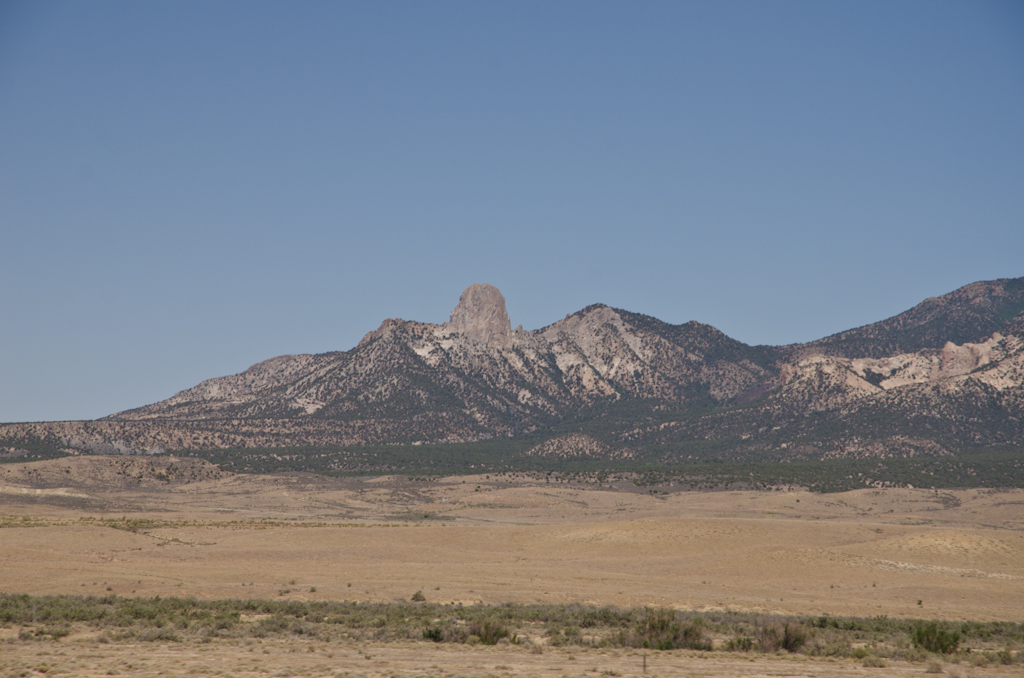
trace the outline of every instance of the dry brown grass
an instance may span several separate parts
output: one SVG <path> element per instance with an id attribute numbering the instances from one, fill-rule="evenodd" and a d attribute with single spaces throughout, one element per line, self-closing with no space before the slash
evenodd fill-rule
<path id="1" fill-rule="evenodd" d="M 122 482 L 100 459 L 80 458 L 0 467 L 0 591 L 17 593 L 194 596 L 202 598 L 280 598 L 389 601 L 421 591 L 431 602 L 562 602 L 837 615 L 1021 621 L 1024 603 L 1024 491 L 863 490 L 831 495 L 788 492 L 671 493 L 655 496 L 635 487 L 556 483 L 520 477 L 477 476 L 424 482 L 402 478 L 328 479 L 296 474 L 278 477 L 235 476 L 191 482 Z M 59 644 L 1 647 L 0 676 L 33 669 L 27 663 L 63 662 L 72 675 L 157 674 L 123 664 L 162 666 L 167 675 L 268 675 L 287 670 L 296 675 L 435 675 L 487 675 L 524 674 L 565 675 L 639 674 L 635 657 L 624 650 L 570 660 L 561 650 L 535 656 L 521 648 L 377 647 L 368 661 L 353 648 L 324 648 L 299 642 L 240 644 L 219 640 L 209 656 L 203 646 L 147 645 L 143 661 L 127 646 L 99 646 L 93 640 L 69 638 Z M 698 657 L 677 653 L 653 675 L 769 675 L 781 660 L 771 658 Z M 883 670 L 851 663 L 786 659 L 789 675 L 900 675 L 925 669 L 892 663 Z M 121 525 L 100 519 L 129 518 Z"/>
<path id="2" fill-rule="evenodd" d="M 428 600 L 472 602 L 580 602 L 626 606 L 665 606 L 817 614 L 1019 620 L 1024 607 L 1024 491 L 972 490 L 938 494 L 923 490 L 867 490 L 831 495 L 790 492 L 677 493 L 655 497 L 640 491 L 494 477 L 451 478 L 429 483 L 396 478 L 336 480 L 297 475 L 278 477 L 235 476 L 186 484 L 104 484 L 102 460 L 84 458 L 4 467 L 8 479 L 0 499 L 2 591 L 39 594 L 112 592 L 121 595 L 193 595 L 205 598 L 288 596 L 302 598 L 376 600 L 406 599 L 421 588 Z M 122 518 L 152 521 L 133 532 L 89 519 Z"/>
<path id="3" fill-rule="evenodd" d="M 60 643 L 7 645 L 0 652 L 0 675 L 20 676 L 61 675 L 89 678 L 114 675 L 183 677 L 216 676 L 241 678 L 274 676 L 319 677 L 456 678 L 464 676 L 576 676 L 583 678 L 607 676 L 666 678 L 689 676 L 712 676 L 724 678 L 764 678 L 775 676 L 842 678 L 865 676 L 923 676 L 925 665 L 905 662 L 887 662 L 884 669 L 864 666 L 862 660 L 841 660 L 771 655 L 728 655 L 687 651 L 658 652 L 637 650 L 549 649 L 539 653 L 515 646 L 438 646 L 430 643 L 342 644 L 302 640 L 237 642 L 219 641 L 202 645 L 165 643 L 127 644 L 100 644 L 88 639 L 69 639 Z M 1019 667 L 990 666 L 983 669 L 949 666 L 950 675 L 997 678 L 1019 675 Z"/>

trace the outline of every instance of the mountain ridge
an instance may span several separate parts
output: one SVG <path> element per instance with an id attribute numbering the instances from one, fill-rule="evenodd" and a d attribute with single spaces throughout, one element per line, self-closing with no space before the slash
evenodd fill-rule
<path id="1" fill-rule="evenodd" d="M 595 447 L 613 456 L 669 458 L 682 447 L 715 449 L 721 457 L 825 458 L 855 454 L 951 454 L 974 445 L 1024 444 L 1024 278 L 974 282 L 890 318 L 807 343 L 782 346 L 750 346 L 696 320 L 674 325 L 646 315 L 595 303 L 535 331 L 512 330 L 502 294 L 491 285 L 473 284 L 464 291 L 448 322 L 441 325 L 388 318 L 349 351 L 276 356 L 237 374 L 206 380 L 167 399 L 90 422 L 0 425 L 0 445 L 14 449 L 19 436 L 49 437 L 70 449 L 158 450 L 459 442 L 555 433 L 569 422 L 579 422 L 579 429 L 603 430 Z M 608 413 L 635 411 L 634 420 Z"/>
<path id="2" fill-rule="evenodd" d="M 944 295 L 928 298 L 908 310 L 884 320 L 836 333 L 814 341 L 793 346 L 813 347 L 851 358 L 866 357 L 878 357 L 928 348 L 939 348 L 947 342 L 959 344 L 978 341 L 1010 325 L 1019 324 L 1024 327 L 1024 277 L 971 283 Z"/>

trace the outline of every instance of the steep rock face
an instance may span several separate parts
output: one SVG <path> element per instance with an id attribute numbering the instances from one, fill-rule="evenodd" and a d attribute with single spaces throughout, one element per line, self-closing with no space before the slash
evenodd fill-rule
<path id="1" fill-rule="evenodd" d="M 788 411 L 802 414 L 835 410 L 847 410 L 865 405 L 865 400 L 876 399 L 892 404 L 908 396 L 916 388 L 942 391 L 947 397 L 956 397 L 956 393 L 963 388 L 985 387 L 995 392 L 1006 390 L 1020 390 L 1024 385 L 1024 340 L 1015 336 L 1007 337 L 996 333 L 983 342 L 958 345 L 949 342 L 940 350 L 925 350 L 877 359 L 850 359 L 833 356 L 815 355 L 782 367 L 779 374 L 779 388 L 769 399 L 784 404 Z"/>
<path id="2" fill-rule="evenodd" d="M 977 372 L 975 377 L 990 382 L 992 386 L 1001 389 L 1021 383 L 1013 366 L 1019 364 L 1022 354 L 1022 340 L 1015 336 L 1005 337 L 997 332 L 983 342 L 958 345 L 948 341 L 941 350 L 927 350 L 880 359 L 859 359 L 850 361 L 851 368 L 859 375 L 886 390 L 908 385 L 935 381 L 947 378 L 957 377 Z M 1006 377 L 994 375 L 1011 375 Z"/>
<path id="3" fill-rule="evenodd" d="M 506 310 L 505 299 L 497 288 L 488 284 L 472 284 L 464 291 L 457 306 L 451 313 L 449 326 L 452 331 L 495 348 L 508 348 L 511 344 L 511 324 Z"/>

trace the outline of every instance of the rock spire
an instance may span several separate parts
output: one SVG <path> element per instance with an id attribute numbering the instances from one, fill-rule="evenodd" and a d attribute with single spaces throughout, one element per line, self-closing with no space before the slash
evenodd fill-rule
<path id="1" fill-rule="evenodd" d="M 504 297 L 496 287 L 488 284 L 472 284 L 462 293 L 459 303 L 451 313 L 449 327 L 453 330 L 475 340 L 496 348 L 506 348 L 511 346 L 511 324 L 506 309 Z"/>

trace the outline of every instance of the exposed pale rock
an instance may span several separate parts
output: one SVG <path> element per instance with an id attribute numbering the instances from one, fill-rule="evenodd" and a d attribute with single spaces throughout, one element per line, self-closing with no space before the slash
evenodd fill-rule
<path id="1" fill-rule="evenodd" d="M 851 368 L 860 376 L 867 378 L 871 373 L 879 380 L 881 388 L 888 390 L 912 384 L 919 384 L 971 375 L 984 381 L 986 377 L 978 371 L 986 367 L 985 374 L 991 373 L 993 369 L 1004 372 L 1007 366 L 1021 361 L 1021 343 L 1019 338 L 1013 336 L 1005 337 L 999 333 L 994 333 L 988 340 L 978 343 L 966 343 L 959 345 L 949 342 L 940 350 L 923 351 L 878 359 L 857 359 L 850 361 Z M 1000 377 L 997 382 L 1004 383 Z"/>
<path id="2" fill-rule="evenodd" d="M 568 434 L 544 442 L 528 450 L 527 454 L 531 456 L 574 458 L 588 457 L 593 458 L 620 458 L 633 456 L 632 451 L 624 449 L 614 449 L 590 436 L 582 434 Z"/>
<path id="3" fill-rule="evenodd" d="M 452 312 L 448 325 L 450 329 L 465 336 L 495 348 L 507 348 L 511 346 L 511 324 L 506 309 L 504 297 L 496 287 L 488 284 L 472 284 L 462 293 L 459 303 Z"/>
<path id="4" fill-rule="evenodd" d="M 385 335 L 388 331 L 401 326 L 406 322 L 399 318 L 387 318 L 382 323 L 377 330 L 370 331 L 362 338 L 357 346 L 360 347 L 368 343 Z"/>

